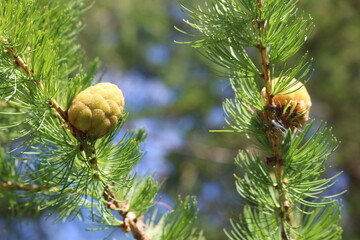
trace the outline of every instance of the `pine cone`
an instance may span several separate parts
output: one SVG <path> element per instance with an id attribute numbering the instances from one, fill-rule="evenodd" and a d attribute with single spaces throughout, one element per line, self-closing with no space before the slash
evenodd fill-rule
<path id="1" fill-rule="evenodd" d="M 121 90 L 115 85 L 111 83 L 99 83 L 84 90 L 77 95 L 73 101 L 68 111 L 68 117 L 71 124 L 77 129 L 90 136 L 97 138 L 103 137 L 112 131 L 116 126 L 119 118 L 123 111 L 125 102 Z"/>
<path id="2" fill-rule="evenodd" d="M 277 108 L 278 118 L 284 126 L 284 127 L 288 128 L 301 127 L 309 118 L 309 113 L 311 105 L 312 105 L 310 96 L 307 91 L 305 87 L 302 83 L 298 81 L 295 78 L 291 80 L 291 87 L 284 92 L 278 94 L 274 96 L 273 100 Z M 263 98 L 267 101 L 265 87 L 262 91 Z M 276 78 L 272 80 L 273 86 L 280 78 Z"/>

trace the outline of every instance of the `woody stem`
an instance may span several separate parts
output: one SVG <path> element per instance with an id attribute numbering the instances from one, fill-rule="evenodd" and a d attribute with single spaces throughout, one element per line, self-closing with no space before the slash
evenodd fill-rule
<path id="1" fill-rule="evenodd" d="M 265 111 L 261 118 L 266 128 L 265 133 L 271 144 L 272 154 L 272 165 L 274 169 L 276 182 L 275 189 L 278 193 L 279 208 L 280 228 L 282 240 L 289 240 L 290 233 L 286 230 L 286 224 L 292 225 L 289 216 L 290 208 L 285 189 L 286 186 L 283 182 L 283 175 L 284 163 L 281 150 L 281 146 L 283 139 L 283 135 L 280 129 L 274 125 L 277 119 L 277 113 L 276 106 L 274 102 L 274 96 L 272 93 L 271 73 L 269 57 L 267 52 L 267 48 L 264 44 L 264 38 L 266 29 L 265 20 L 262 18 L 263 4 L 262 0 L 257 0 L 259 11 L 259 15 L 256 21 L 258 30 L 259 44 L 256 46 L 259 50 L 261 56 L 262 76 L 264 80 L 266 98 Z"/>

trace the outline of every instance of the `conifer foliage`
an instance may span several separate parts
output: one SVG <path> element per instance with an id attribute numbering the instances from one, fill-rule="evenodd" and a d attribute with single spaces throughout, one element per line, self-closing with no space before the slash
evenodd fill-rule
<path id="1" fill-rule="evenodd" d="M 299 0 L 210 0 L 203 2 L 198 6 L 194 6 L 187 2 L 182 7 L 191 20 L 185 20 L 196 32 L 186 33 L 196 39 L 188 43 L 214 64 L 219 75 L 228 78 L 235 94 L 234 99 L 227 99 L 223 104 L 230 129 L 217 131 L 242 134 L 254 144 L 256 151 L 240 151 L 234 162 L 243 174 L 236 177 L 236 190 L 247 201 L 238 220 L 231 220 L 232 229 L 224 231 L 229 239 L 259 240 L 322 239 L 341 239 L 341 229 L 338 225 L 341 207 L 336 199 L 336 195 L 328 196 L 325 191 L 333 185 L 335 176 L 328 178 L 322 176 L 328 170 L 324 164 L 328 157 L 336 148 L 338 144 L 325 122 L 308 121 L 311 104 L 310 96 L 302 83 L 306 83 L 312 75 L 311 60 L 307 54 L 300 57 L 296 54 L 307 39 L 313 27 L 312 18 L 305 13 L 299 11 L 297 7 Z"/>
<path id="2" fill-rule="evenodd" d="M 191 197 L 179 201 L 174 210 L 162 215 L 150 210 L 154 205 L 160 185 L 152 176 L 139 177 L 132 170 L 142 157 L 141 144 L 147 134 L 142 129 L 129 131 L 120 136 L 120 132 L 128 114 L 123 112 L 124 102 L 121 92 L 114 84 L 102 83 L 90 87 L 95 80 L 99 64 L 97 60 L 90 62 L 84 57 L 84 52 L 77 42 L 77 36 L 84 26 L 81 18 L 87 7 L 84 0 L 9 0 L 0 2 L 0 129 L 1 133 L 0 166 L 0 198 L 9 199 L 8 203 L 15 216 L 44 211 L 57 217 L 57 221 L 77 217 L 82 218 L 85 213 L 84 209 L 88 209 L 91 221 L 98 227 L 93 229 L 119 228 L 128 233 L 136 239 L 203 239 L 199 231 L 193 230 L 196 219 L 196 201 Z"/>

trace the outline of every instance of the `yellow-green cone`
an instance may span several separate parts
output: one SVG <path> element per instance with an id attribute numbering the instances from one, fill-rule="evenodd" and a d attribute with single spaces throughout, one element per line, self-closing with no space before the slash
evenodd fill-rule
<path id="1" fill-rule="evenodd" d="M 284 126 L 287 128 L 301 127 L 309 118 L 309 112 L 312 104 L 310 96 L 302 82 L 297 81 L 294 77 L 290 82 L 291 87 L 284 92 L 278 94 L 273 97 L 274 103 L 279 111 L 279 116 L 277 116 Z M 262 94 L 263 98 L 267 101 L 266 91 L 263 87 Z M 275 85 L 279 79 L 279 78 L 272 79 L 273 85 Z"/>
<path id="2" fill-rule="evenodd" d="M 111 132 L 116 126 L 118 122 L 118 119 L 121 115 L 123 111 L 125 102 L 121 90 L 115 85 L 111 83 L 99 83 L 84 90 L 77 95 L 73 101 L 68 111 L 68 117 L 71 124 L 77 129 L 92 137 L 100 138 Z"/>

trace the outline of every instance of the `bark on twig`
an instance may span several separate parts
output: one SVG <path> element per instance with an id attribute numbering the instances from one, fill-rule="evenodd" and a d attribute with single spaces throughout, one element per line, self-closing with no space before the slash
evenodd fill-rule
<path id="1" fill-rule="evenodd" d="M 287 199 L 286 188 L 285 190 L 286 184 L 283 183 L 283 175 L 284 163 L 281 151 L 281 146 L 283 139 L 283 134 L 281 129 L 274 124 L 277 122 L 277 110 L 274 101 L 274 96 L 272 92 L 272 84 L 269 57 L 267 51 L 267 47 L 263 45 L 263 37 L 266 30 L 266 27 L 262 18 L 261 13 L 263 7 L 262 0 L 257 0 L 260 13 L 260 15 L 256 21 L 259 34 L 259 43 L 256 47 L 259 49 L 261 57 L 262 71 L 263 71 L 262 76 L 264 80 L 266 99 L 265 108 L 265 112 L 260 115 L 266 127 L 264 131 L 271 143 L 272 151 L 271 164 L 274 169 L 276 181 L 276 185 L 275 189 L 279 195 L 279 201 L 280 207 L 279 211 L 281 235 L 283 240 L 289 240 L 289 233 L 286 229 L 285 224 L 288 224 L 293 227 L 295 223 L 290 220 L 291 205 Z"/>
<path id="2" fill-rule="evenodd" d="M 124 231 L 129 232 L 131 231 L 135 239 L 140 240 L 150 240 L 150 238 L 146 232 L 145 231 L 145 225 L 142 220 L 138 219 L 135 212 L 129 212 L 129 206 L 127 202 L 120 202 L 117 198 L 112 189 L 109 185 L 105 190 L 104 195 L 103 193 L 104 199 L 108 202 L 107 207 L 113 210 L 117 210 L 119 214 L 123 217 L 124 221 L 122 226 L 121 227 Z"/>
<path id="3" fill-rule="evenodd" d="M 3 189 L 11 190 L 26 191 L 43 192 L 48 191 L 55 190 L 58 188 L 52 187 L 41 187 L 37 185 L 35 185 L 15 184 L 13 182 L 10 181 L 6 182 L 0 183 L 0 188 Z"/>

